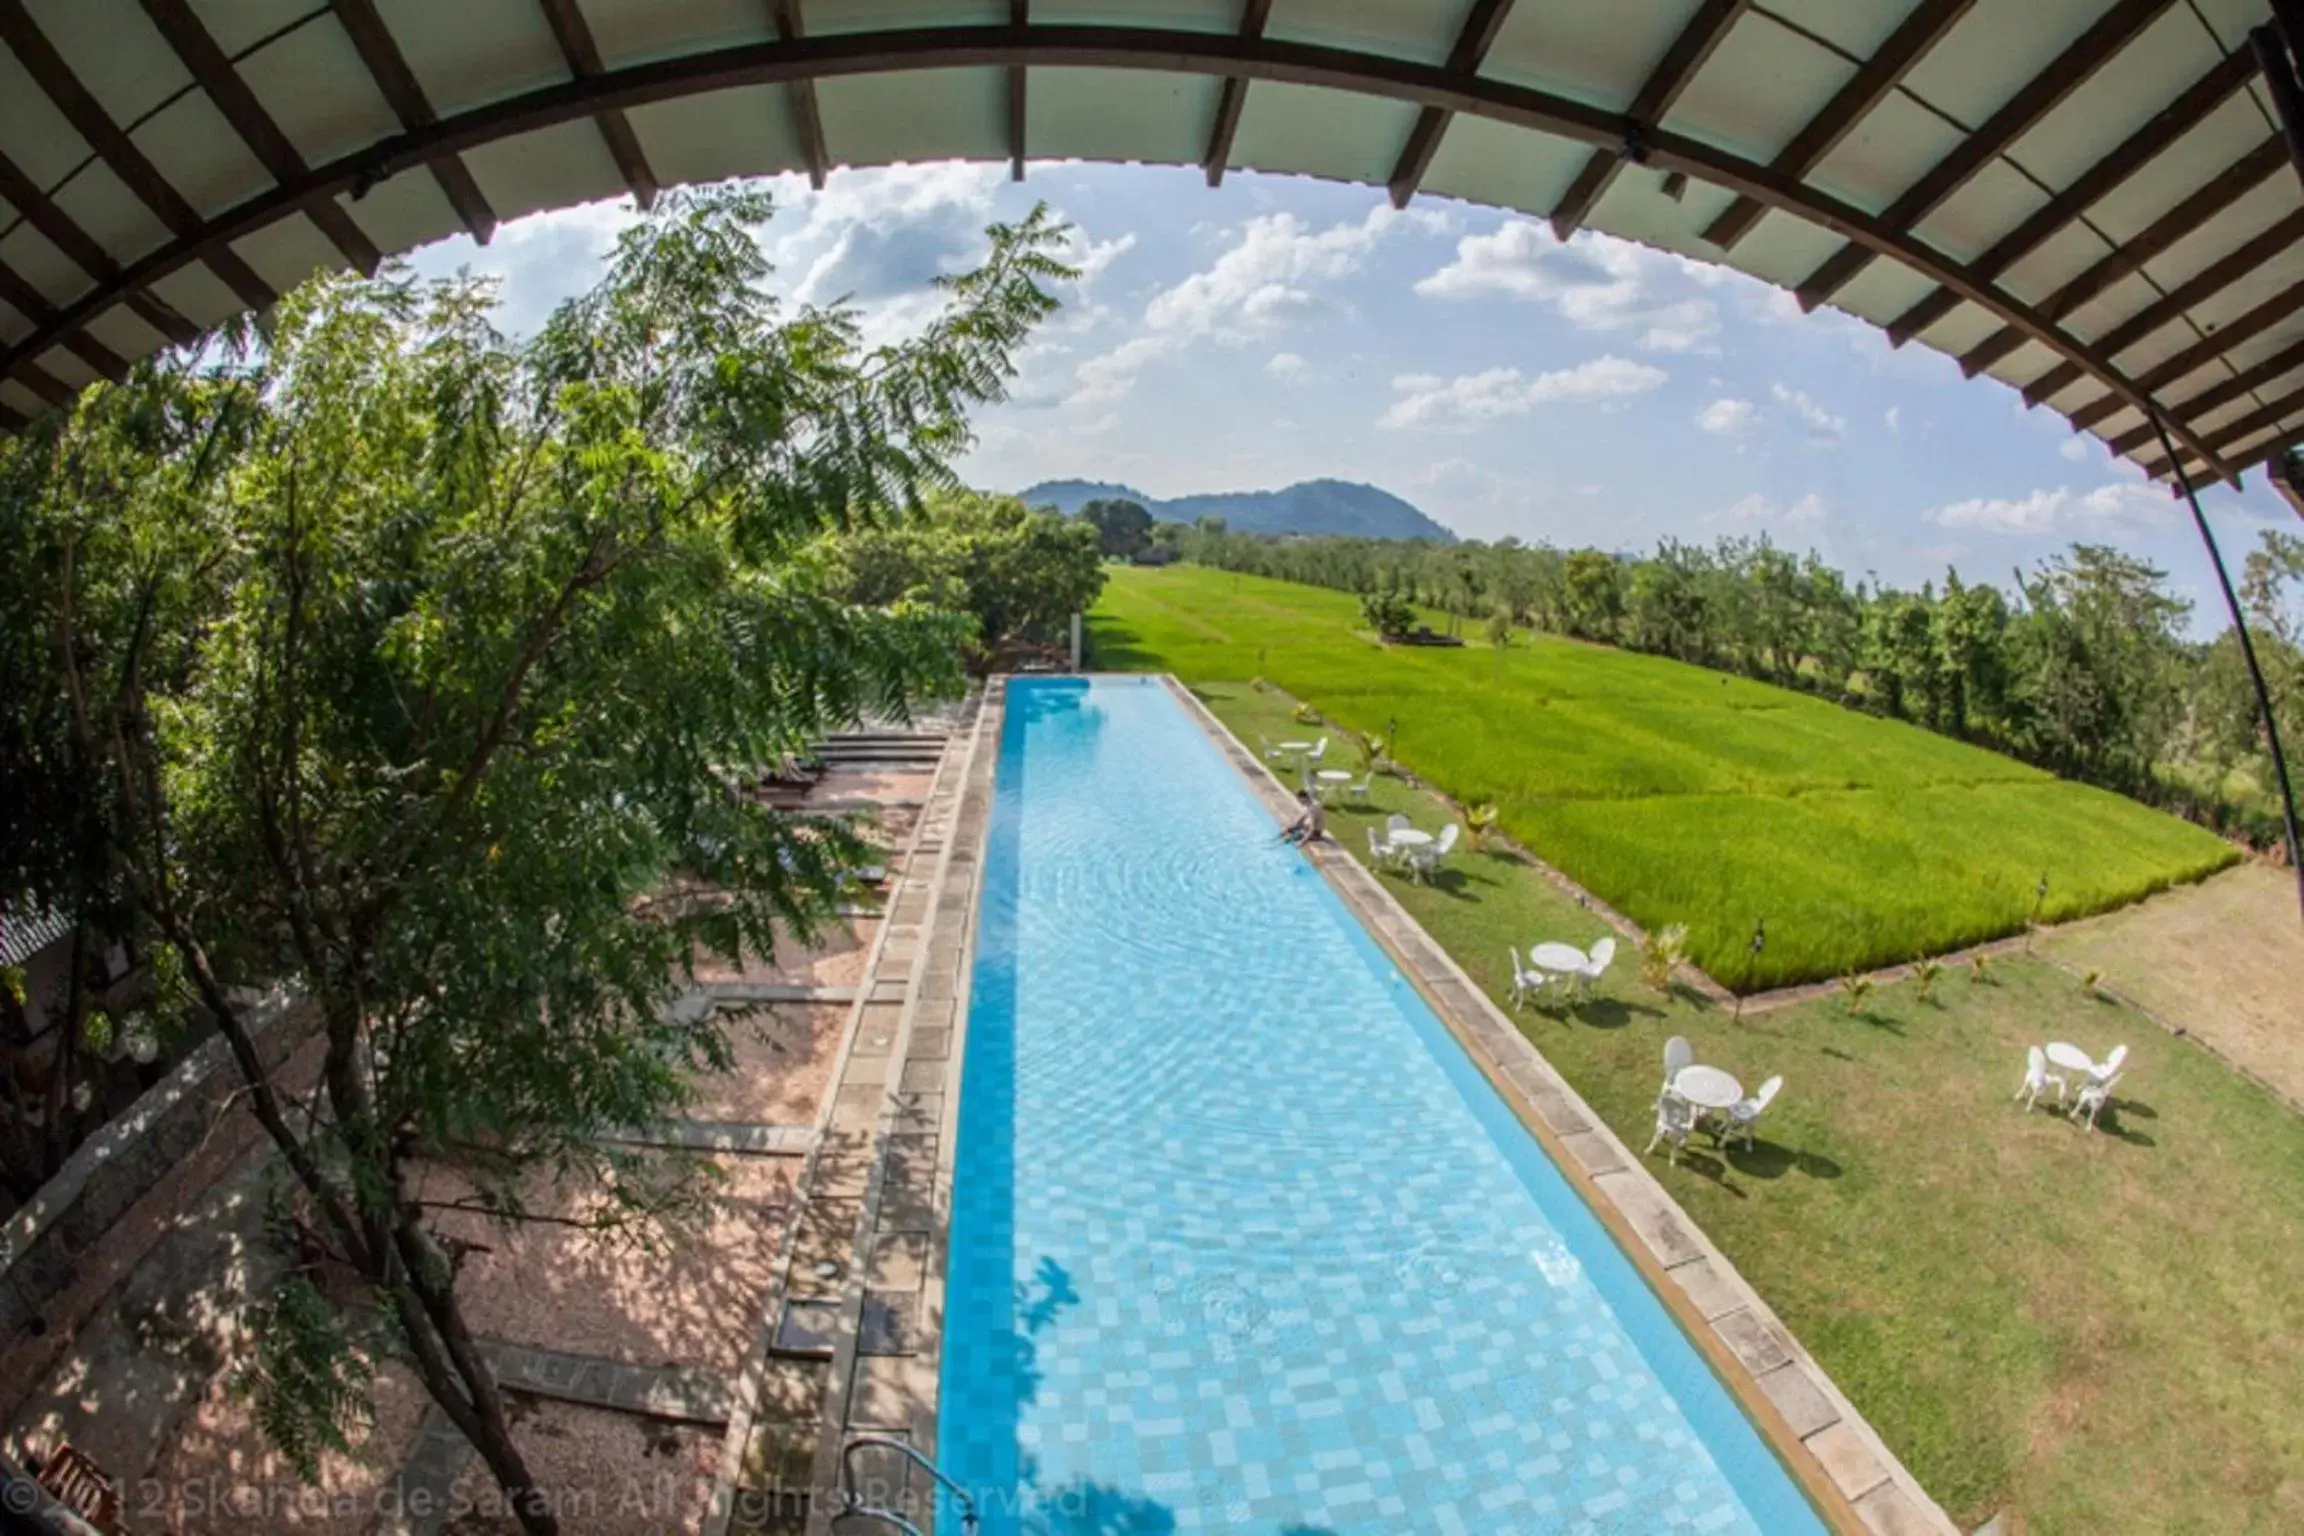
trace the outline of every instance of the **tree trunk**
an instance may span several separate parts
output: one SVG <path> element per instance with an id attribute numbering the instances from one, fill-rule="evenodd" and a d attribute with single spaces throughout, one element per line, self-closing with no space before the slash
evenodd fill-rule
<path id="1" fill-rule="evenodd" d="M 404 1290 L 416 1303 L 400 1307 L 403 1323 L 413 1343 L 419 1375 L 495 1475 L 524 1531 L 531 1536 L 558 1536 L 558 1525 L 547 1494 L 537 1486 L 511 1436 L 498 1383 L 474 1344 L 450 1279 L 446 1284 L 435 1283 L 447 1260 L 413 1219 L 404 1218 L 392 1237 L 406 1271 Z"/>

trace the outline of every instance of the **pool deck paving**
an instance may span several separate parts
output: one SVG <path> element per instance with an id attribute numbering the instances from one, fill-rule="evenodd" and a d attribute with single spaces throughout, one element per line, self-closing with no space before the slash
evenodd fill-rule
<path id="1" fill-rule="evenodd" d="M 790 1285 L 745 1364 L 707 1536 L 761 1532 L 828 1536 L 842 1507 L 841 1449 L 857 1436 L 887 1436 L 935 1458 L 946 1255 L 959 1091 L 978 897 L 1005 709 L 1005 678 L 992 679 L 939 769 L 863 986 L 856 1027 L 840 1061 L 828 1120 L 803 1181 L 802 1240 L 790 1266 Z M 1957 1530 L 1787 1329 L 1629 1150 L 1495 1005 L 1358 862 L 1330 843 L 1308 851 L 1315 867 L 1400 964 L 1490 1081 L 1616 1237 L 1829 1523 L 1849 1536 L 1956 1536 Z M 935 1525 L 927 1480 L 893 1453 L 871 1449 L 856 1458 L 867 1501 L 896 1510 L 925 1532 Z M 1186 689 L 1167 676 L 1162 681 L 1280 821 L 1294 818 L 1294 797 Z"/>

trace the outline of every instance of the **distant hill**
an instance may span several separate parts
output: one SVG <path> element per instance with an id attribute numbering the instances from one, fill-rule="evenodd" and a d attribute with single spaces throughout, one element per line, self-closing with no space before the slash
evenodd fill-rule
<path id="1" fill-rule="evenodd" d="M 1161 500 L 1122 484 L 1074 480 L 1040 482 L 1018 494 L 1028 506 L 1053 506 L 1066 515 L 1074 515 L 1087 501 L 1102 498 L 1120 498 L 1139 502 L 1159 521 L 1190 523 L 1207 516 L 1220 517 L 1234 532 L 1321 534 L 1390 539 L 1425 539 L 1443 543 L 1455 543 L 1455 535 L 1408 502 L 1373 486 L 1325 478 L 1294 484 L 1278 490 L 1208 494 Z"/>

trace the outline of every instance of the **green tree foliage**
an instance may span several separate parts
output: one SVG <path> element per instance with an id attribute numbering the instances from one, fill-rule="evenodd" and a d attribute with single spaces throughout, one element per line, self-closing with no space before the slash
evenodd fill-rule
<path id="1" fill-rule="evenodd" d="M 857 527 L 830 540 L 836 586 L 850 602 L 874 606 L 913 601 L 968 615 L 973 621 L 976 653 L 987 658 L 1015 640 L 1052 640 L 1063 633 L 1071 615 L 1090 607 L 1105 581 L 1097 534 L 1089 524 L 1029 510 L 1015 498 L 949 490 L 929 497 L 919 517 L 883 526 Z"/>
<path id="2" fill-rule="evenodd" d="M 1518 624 L 1672 657 L 1798 688 L 1969 740 L 2181 812 L 2267 848 L 2281 836 L 2262 723 L 2232 634 L 2204 646 L 2185 639 L 2188 606 L 2166 590 L 2166 573 L 2106 547 L 2081 545 L 2016 578 L 2013 589 L 1964 582 L 1956 571 L 1916 592 L 1852 585 L 1812 552 L 1796 559 L 1766 539 L 1724 539 L 1709 547 L 1668 540 L 1644 558 L 1503 541 L 1442 546 L 1415 541 L 1249 536 L 1203 526 L 1183 534 L 1184 555 L 1206 565 L 1397 599 L 1477 620 L 1501 605 Z M 2285 741 L 2304 739 L 2304 539 L 2273 529 L 2248 558 L 2241 586 Z"/>
<path id="3" fill-rule="evenodd" d="M 617 1150 L 603 1135 L 657 1122 L 692 1097 L 692 1073 L 730 1061 L 719 1023 L 671 1004 L 700 957 L 725 962 L 816 928 L 869 848 L 845 821 L 786 817 L 741 794 L 728 766 L 767 761 L 827 730 L 955 688 L 966 620 L 908 595 L 878 605 L 848 600 L 832 581 L 825 539 L 898 523 L 955 486 L 948 462 L 969 443 L 967 411 L 1002 394 L 1014 351 L 1053 304 L 1058 229 L 1042 214 L 993 231 L 985 265 L 944 282 L 946 308 L 909 343 L 868 349 L 847 310 L 784 311 L 768 294 L 756 231 L 771 210 L 757 193 L 672 194 L 619 242 L 600 282 L 521 344 L 495 331 L 485 284 L 324 278 L 283 300 L 261 350 L 213 349 L 90 391 L 68 417 L 0 449 L 9 525 L 0 582 L 37 612 L 11 618 L 11 647 L 50 634 L 49 667 L 10 673 L 7 745 L 65 737 L 102 778 L 108 867 L 182 985 L 175 999 L 222 1031 L 278 1153 L 295 1226 L 357 1282 L 282 1292 L 252 1370 L 263 1422 L 302 1460 L 356 1419 L 375 1350 L 400 1352 L 496 1475 L 529 1531 L 556 1526 L 507 1431 L 501 1395 L 465 1322 L 435 1200 L 518 1222 L 556 1181 L 596 1194 L 602 1228 L 676 1218 L 710 1193 L 694 1166 Z M 246 988 L 300 995 L 325 1043 L 317 1093 L 301 1104 L 256 1053 Z"/>
<path id="4" fill-rule="evenodd" d="M 1079 518 L 1095 530 L 1104 556 L 1111 559 L 1132 560 L 1149 547 L 1154 520 L 1148 510 L 1137 502 L 1119 498 L 1098 498 L 1086 502 L 1080 509 Z"/>

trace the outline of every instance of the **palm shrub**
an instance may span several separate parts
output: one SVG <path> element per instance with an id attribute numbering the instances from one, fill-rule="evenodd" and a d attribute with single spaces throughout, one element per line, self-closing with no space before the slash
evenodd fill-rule
<path id="1" fill-rule="evenodd" d="M 1914 966 L 1914 974 L 1917 982 L 1916 995 L 1921 1002 L 1930 1001 L 1933 987 L 1942 973 L 1943 966 L 1937 959 L 1930 957 L 1921 960 Z"/>
<path id="2" fill-rule="evenodd" d="M 1675 923 L 1647 935 L 1640 944 L 1641 973 L 1644 983 L 1652 990 L 1662 994 L 1669 990 L 1673 971 L 1686 959 L 1687 925 Z"/>
<path id="3" fill-rule="evenodd" d="M 1492 802 L 1482 802 L 1464 809 L 1463 818 L 1475 849 L 1486 851 L 1498 828 L 1499 810 Z"/>
<path id="4" fill-rule="evenodd" d="M 1852 973 L 1840 979 L 1839 986 L 1847 1004 L 1847 1011 L 1852 1015 L 1860 1015 L 1875 985 L 1873 979 L 1867 975 Z"/>

